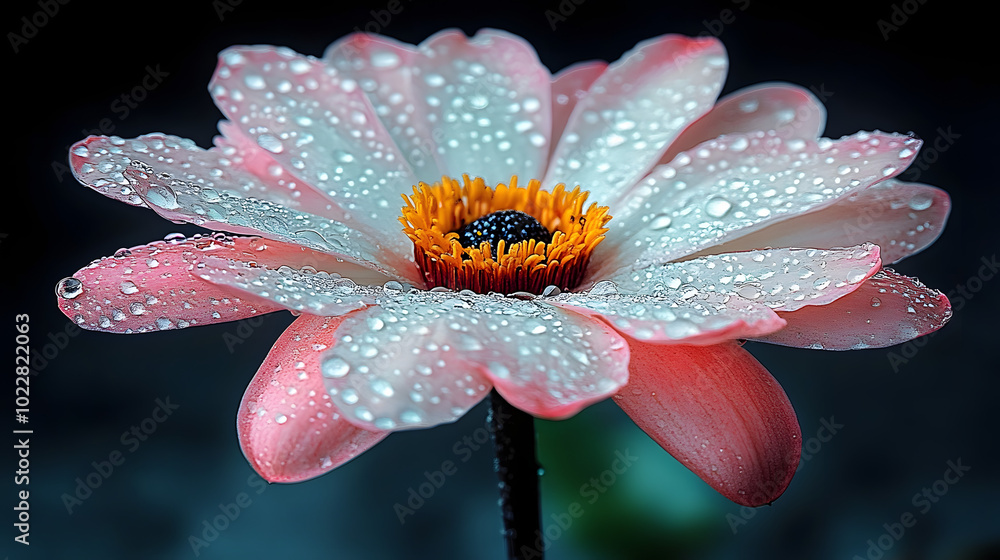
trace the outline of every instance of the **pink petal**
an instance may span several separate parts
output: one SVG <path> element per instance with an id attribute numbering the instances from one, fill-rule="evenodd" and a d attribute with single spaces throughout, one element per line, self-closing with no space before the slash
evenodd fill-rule
<path id="1" fill-rule="evenodd" d="M 444 172 L 454 177 L 465 173 L 484 178 L 488 184 L 507 181 L 516 173 L 525 183 L 528 178 L 539 178 L 545 167 L 551 136 L 551 75 L 538 59 L 533 47 L 523 39 L 503 31 L 484 28 L 471 39 L 459 30 L 443 30 L 424 41 L 419 47 L 425 58 L 420 65 L 423 76 L 419 83 L 423 95 L 417 99 L 437 98 L 441 104 L 426 103 L 427 116 L 442 129 L 438 146 Z"/>
<path id="2" fill-rule="evenodd" d="M 82 286 L 70 279 L 63 279 L 57 288 L 59 308 L 76 323 L 86 329 L 129 334 L 238 320 L 282 309 L 258 298 L 246 298 L 238 292 L 210 284 L 191 275 L 189 271 L 195 260 L 205 255 L 227 255 L 263 261 L 283 256 L 301 249 L 278 244 L 267 250 L 259 251 L 261 239 L 256 238 L 195 237 L 179 242 L 161 241 L 121 251 L 114 257 L 106 257 L 96 261 L 72 275 Z"/>
<path id="3" fill-rule="evenodd" d="M 711 108 L 725 78 L 727 61 L 723 45 L 715 38 L 690 38 L 677 35 L 666 35 L 640 43 L 612 65 L 593 82 L 586 97 L 580 100 L 571 115 L 553 156 L 543 184 L 548 185 L 563 183 L 570 187 L 578 185 L 592 193 L 592 201 L 607 205 L 616 193 L 632 185 L 654 166 L 665 149 L 684 128 Z"/>
<path id="4" fill-rule="evenodd" d="M 321 475 L 347 462 L 373 446 L 385 437 L 388 433 L 363 430 L 345 421 L 326 393 L 321 375 L 320 358 L 323 352 L 316 349 L 334 344 L 334 333 L 342 319 L 303 315 L 292 323 L 276 342 L 250 384 L 242 400 L 237 420 L 238 433 L 243 453 L 256 471 L 269 482 L 298 482 Z"/>
<path id="5" fill-rule="evenodd" d="M 482 30 L 471 40 L 460 31 L 448 30 L 436 34 L 416 48 L 377 35 L 354 34 L 332 45 L 326 56 L 327 62 L 362 85 L 378 114 L 422 181 L 434 182 L 443 174 L 457 177 L 466 174 L 482 177 L 490 184 L 508 181 L 513 173 L 525 180 L 542 176 L 549 143 L 550 117 L 549 110 L 550 74 L 540 63 L 532 47 L 521 38 L 496 30 Z"/>
<path id="6" fill-rule="evenodd" d="M 398 147 L 417 177 L 431 183 L 443 174 L 438 159 L 434 132 L 438 132 L 438 141 L 444 138 L 426 117 L 427 111 L 420 90 L 414 82 L 414 70 L 423 57 L 414 46 L 380 35 L 365 33 L 354 33 L 337 41 L 327 49 L 323 59 L 325 63 L 357 81 L 366 84 L 362 89 L 375 109 L 379 119 Z"/>
<path id="7" fill-rule="evenodd" d="M 588 274 L 590 278 L 606 278 L 623 269 L 635 269 L 679 259 L 696 253 L 707 254 L 726 241 L 752 233 L 767 226 L 832 204 L 898 173 L 912 161 L 921 143 L 918 139 L 900 135 L 862 132 L 839 140 L 784 139 L 772 131 L 720 137 L 702 144 L 694 150 L 680 154 L 671 164 L 658 166 L 652 174 L 637 185 L 615 209 L 615 219 L 610 222 L 607 237 L 595 250 Z"/>
<path id="8" fill-rule="evenodd" d="M 593 83 L 607 68 L 607 63 L 602 61 L 592 61 L 575 64 L 564 69 L 553 77 L 551 86 L 552 112 L 552 140 L 550 148 L 550 158 L 559 142 L 571 115 L 579 100 L 586 96 L 589 89 Z"/>
<path id="9" fill-rule="evenodd" d="M 235 166 L 243 168 L 249 173 L 270 192 L 282 193 L 283 197 L 279 200 L 264 195 L 262 198 L 313 214 L 334 219 L 343 219 L 343 211 L 322 193 L 301 182 L 286 172 L 270 153 L 259 146 L 256 141 L 250 138 L 232 122 L 222 120 L 218 126 L 221 135 L 214 138 L 215 151 L 219 152 Z M 243 179 L 238 192 L 250 193 Z M 290 198 L 292 202 L 282 202 Z M 229 187 L 235 190 L 235 184 Z"/>
<path id="10" fill-rule="evenodd" d="M 813 139 L 819 137 L 825 125 L 826 113 L 824 106 L 810 91 L 792 84 L 764 83 L 742 89 L 723 98 L 707 113 L 684 130 L 660 159 L 660 163 L 668 164 L 681 152 L 689 150 L 702 143 L 724 134 L 745 133 L 760 131 L 774 130 L 784 137 Z"/>
<path id="11" fill-rule="evenodd" d="M 219 149 L 202 150 L 190 140 L 160 133 L 151 133 L 132 139 L 102 136 L 91 136 L 74 144 L 70 151 L 70 162 L 74 175 L 80 182 L 109 197 L 137 206 L 146 206 L 124 175 L 133 160 L 156 168 L 158 173 L 167 173 L 174 179 L 194 182 L 205 188 L 232 190 L 246 196 L 251 196 L 278 203 L 291 208 L 299 208 L 299 202 L 288 187 L 269 179 L 267 174 L 257 175 L 239 160 Z"/>
<path id="12" fill-rule="evenodd" d="M 880 248 L 872 243 L 851 248 L 827 250 L 809 249 L 771 249 L 715 255 L 656 266 L 608 278 L 628 293 L 659 295 L 675 290 L 685 293 L 693 290 L 722 295 L 762 304 L 776 311 L 793 311 L 805 305 L 825 305 L 855 290 L 881 269 Z"/>
<path id="13" fill-rule="evenodd" d="M 850 294 L 828 305 L 807 307 L 780 315 L 789 323 L 785 329 L 759 338 L 760 341 L 796 347 L 835 350 L 842 350 L 886 347 L 905 342 L 932 332 L 944 326 L 953 314 L 947 297 L 939 291 L 928 288 L 914 278 L 900 275 L 889 269 L 883 269 Z"/>
<path id="14" fill-rule="evenodd" d="M 603 322 L 572 311 L 555 307 L 542 314 L 511 320 L 509 327 L 515 336 L 489 337 L 481 327 L 479 335 L 495 350 L 483 370 L 500 394 L 513 406 L 541 418 L 564 419 L 574 415 L 587 406 L 610 397 L 628 381 L 629 350 L 624 338 Z M 506 328 L 501 321 L 498 327 Z"/>
<path id="15" fill-rule="evenodd" d="M 399 229 L 396 220 L 400 206 L 400 194 L 416 184 L 416 179 L 356 80 L 341 75 L 316 59 L 299 55 L 287 49 L 264 46 L 230 48 L 220 54 L 219 64 L 210 84 L 210 90 L 220 110 L 250 138 L 273 157 L 289 175 L 325 194 L 345 211 L 343 220 L 357 229 L 377 232 L 398 231 L 398 235 L 384 235 L 383 243 L 391 250 L 401 254 L 412 252 L 412 244 Z"/>
<path id="16" fill-rule="evenodd" d="M 602 323 L 545 304 L 544 299 L 528 300 L 467 292 L 437 292 L 359 287 L 359 295 L 374 293 L 378 305 L 349 314 L 338 331 L 340 338 L 323 360 L 325 382 L 337 406 L 359 427 L 374 429 L 401 429 L 430 426 L 456 420 L 485 396 L 493 386 L 513 405 L 534 415 L 550 418 L 565 418 L 591 403 L 609 397 L 627 381 L 627 349 L 623 338 Z"/>
<path id="17" fill-rule="evenodd" d="M 199 226 L 241 234 L 258 235 L 279 242 L 294 244 L 359 264 L 391 277 L 420 282 L 419 273 L 412 261 L 412 256 L 405 256 L 389 249 L 383 243 L 389 236 L 368 235 L 336 221 L 292 209 L 264 200 L 244 197 L 233 191 L 207 188 L 192 182 L 180 181 L 156 172 L 156 168 L 134 161 L 123 173 L 132 189 L 142 198 L 146 205 L 165 218 L 175 222 L 188 222 Z"/>
<path id="18" fill-rule="evenodd" d="M 704 347 L 645 344 L 633 341 L 631 345 L 630 382 L 615 397 L 615 401 L 647 434 L 672 455 L 727 498 L 741 505 L 758 506 L 772 502 L 784 492 L 797 468 L 801 450 L 801 433 L 792 407 L 780 385 L 752 355 L 734 342 Z"/>
<path id="19" fill-rule="evenodd" d="M 739 297 L 699 290 L 690 286 L 679 289 L 666 289 L 636 293 L 619 293 L 611 282 L 601 282 L 586 292 L 561 294 L 547 299 L 550 303 L 581 314 L 605 321 L 616 330 L 637 340 L 666 344 L 711 345 L 733 339 L 755 337 L 784 328 L 784 321 L 765 305 Z"/>
<path id="20" fill-rule="evenodd" d="M 950 210 L 950 200 L 947 193 L 935 187 L 890 179 L 876 184 L 833 204 L 778 223 L 710 249 L 712 251 L 728 252 L 741 251 L 759 247 L 823 247 L 848 246 L 867 241 L 881 246 L 883 262 L 890 264 L 916 253 L 930 245 L 942 232 Z"/>

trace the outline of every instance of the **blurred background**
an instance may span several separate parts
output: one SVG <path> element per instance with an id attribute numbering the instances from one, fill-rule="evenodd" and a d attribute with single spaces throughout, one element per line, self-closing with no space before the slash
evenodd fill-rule
<path id="1" fill-rule="evenodd" d="M 802 466 L 785 494 L 770 507 L 744 509 L 721 497 L 654 444 L 610 401 L 594 406 L 569 421 L 538 423 L 544 520 L 554 538 L 545 543 L 550 559 L 726 558 L 895 559 L 1000 559 L 1000 453 L 997 448 L 998 347 L 995 327 L 1000 279 L 986 279 L 982 263 L 996 258 L 998 197 L 994 169 L 998 70 L 987 14 L 947 1 L 879 0 L 854 9 L 841 2 L 809 3 L 790 9 L 752 0 L 668 4 L 566 0 L 475 2 L 397 0 L 391 15 L 388 0 L 366 0 L 317 8 L 258 0 L 213 0 L 116 5 L 90 0 L 30 0 L 5 4 L 7 96 L 7 201 L 0 206 L 0 260 L 4 261 L 2 316 L 12 346 L 14 314 L 30 313 L 35 375 L 31 380 L 30 548 L 13 542 L 15 452 L 6 452 L 5 535 L 0 554 L 13 558 L 168 558 L 503 559 L 491 447 L 455 449 L 482 432 L 487 411 L 481 405 L 455 424 L 394 435 L 343 468 L 304 484 L 266 486 L 243 459 L 233 427 L 242 393 L 273 342 L 292 319 L 286 312 L 244 322 L 126 337 L 85 331 L 66 334 L 67 320 L 57 309 L 52 287 L 91 260 L 177 232 L 199 232 L 83 189 L 64 168 L 68 145 L 100 128 L 126 138 L 161 130 L 210 146 L 220 115 L 206 91 L 218 51 L 233 44 L 276 44 L 318 57 L 333 40 L 361 28 L 415 44 L 442 28 L 500 28 L 527 38 L 551 71 L 588 59 L 615 60 L 642 39 L 666 33 L 719 36 L 729 52 L 730 72 L 723 94 L 762 81 L 786 80 L 822 92 L 828 112 L 826 135 L 834 138 L 860 130 L 911 131 L 931 144 L 904 177 L 946 188 L 954 202 L 950 222 L 936 245 L 894 267 L 946 292 L 968 291 L 950 324 L 934 336 L 892 349 L 833 353 L 752 344 L 747 347 L 775 374 L 797 410 L 805 447 Z M 458 471 L 402 524 L 393 509 L 447 460 L 458 463 Z M 610 468 L 618 450 L 639 458 L 596 497 L 580 488 Z M 143 442 L 121 436 L 151 416 L 160 399 L 178 407 Z M 153 72 L 162 77 L 133 108 L 116 102 Z M 584 512 L 565 530 L 551 528 L 574 501 Z M 952 461 L 970 468 L 955 484 L 940 483 Z M 117 451 L 123 459 L 108 476 L 93 473 Z M 101 486 L 69 499 L 88 475 Z M 908 512 L 917 521 L 903 531 L 893 529 Z M 3 404 L 13 414 L 13 394 Z M 45 24 L 24 29 L 33 18 Z"/>

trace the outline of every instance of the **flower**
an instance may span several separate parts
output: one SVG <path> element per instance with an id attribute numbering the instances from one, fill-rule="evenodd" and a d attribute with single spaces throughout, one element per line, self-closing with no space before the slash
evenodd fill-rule
<path id="1" fill-rule="evenodd" d="M 236 320 L 286 308 L 300 315 L 275 344 L 244 396 L 238 419 L 241 446 L 255 469 L 269 481 L 295 482 L 323 474 L 378 443 L 389 431 L 453 422 L 494 388 L 513 405 L 540 418 L 565 418 L 609 396 L 653 439 L 726 497 L 745 506 L 771 502 L 785 490 L 798 464 L 801 435 L 793 409 L 776 380 L 740 345 L 744 338 L 800 347 L 840 350 L 894 345 L 943 327 L 951 312 L 946 296 L 881 266 L 922 250 L 936 238 L 948 217 L 949 197 L 934 187 L 895 180 L 914 159 L 921 140 L 897 134 L 862 132 L 836 140 L 820 138 L 826 112 L 812 93 L 791 84 L 763 84 L 717 99 L 728 61 L 718 40 L 669 35 L 642 42 L 616 63 L 584 62 L 551 76 L 522 38 L 488 29 L 470 39 L 458 31 L 442 31 L 415 48 L 378 35 L 353 34 L 332 45 L 321 61 L 276 47 L 236 47 L 223 52 L 209 90 L 225 116 L 213 148 L 206 150 L 175 136 L 89 137 L 72 147 L 70 160 L 77 179 L 107 196 L 153 210 L 165 218 L 236 234 L 169 238 L 98 260 L 57 285 L 59 305 L 78 325 L 95 330 L 136 333 Z"/>

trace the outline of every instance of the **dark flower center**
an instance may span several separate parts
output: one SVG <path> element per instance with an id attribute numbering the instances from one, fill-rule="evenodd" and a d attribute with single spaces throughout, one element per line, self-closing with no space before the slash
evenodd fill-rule
<path id="1" fill-rule="evenodd" d="M 552 239 L 552 233 L 547 229 L 534 217 L 524 212 L 516 210 L 504 210 L 494 212 L 473 221 L 455 231 L 459 236 L 459 240 L 462 246 L 468 248 L 479 248 L 483 242 L 489 243 L 492 254 L 496 254 L 498 240 L 504 240 L 508 246 L 524 241 L 532 240 L 543 243 L 549 243 Z"/>

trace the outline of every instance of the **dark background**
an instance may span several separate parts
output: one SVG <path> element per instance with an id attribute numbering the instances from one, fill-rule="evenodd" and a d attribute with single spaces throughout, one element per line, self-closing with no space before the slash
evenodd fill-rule
<path id="1" fill-rule="evenodd" d="M 199 231 L 102 197 L 52 168 L 67 161 L 66 147 L 109 119 L 115 134 L 130 138 L 153 130 L 176 134 L 208 147 L 220 117 L 206 90 L 219 51 L 233 44 L 276 44 L 318 57 L 333 40 L 364 26 L 413 44 L 444 28 L 501 28 L 527 38 L 551 71 L 587 59 L 614 60 L 640 40 L 666 33 L 719 34 L 732 61 L 724 94 L 761 81 L 782 80 L 825 91 L 830 138 L 871 129 L 915 133 L 931 143 L 946 131 L 955 141 L 916 160 L 926 164 L 918 179 L 948 189 L 954 206 L 948 226 L 936 245 L 895 267 L 947 292 L 976 278 L 984 259 L 996 258 L 999 201 L 995 181 L 997 78 L 992 14 L 944 0 L 875 1 L 860 9 L 840 2 L 805 3 L 793 8 L 755 0 L 678 5 L 562 0 L 565 20 L 551 26 L 545 11 L 560 12 L 560 2 L 442 2 L 401 0 L 402 11 L 384 20 L 385 0 L 313 8 L 299 2 L 148 2 L 119 5 L 88 0 L 70 0 L 16 52 L 5 44 L 5 200 L 0 206 L 3 328 L 13 346 L 15 313 L 31 314 L 32 355 L 49 357 L 31 380 L 30 548 L 14 543 L 14 487 L 9 483 L 0 503 L 4 536 L 0 554 L 15 558 L 195 558 L 189 536 L 206 537 L 204 523 L 245 492 L 251 503 L 198 553 L 200 558 L 502 558 L 490 447 L 479 450 L 403 526 L 392 509 L 446 460 L 459 460 L 452 447 L 484 426 L 485 410 L 479 406 L 454 425 L 394 435 L 353 462 L 309 483 L 264 487 L 240 453 L 233 422 L 243 391 L 274 340 L 292 318 L 285 313 L 269 315 L 259 324 L 233 323 L 144 335 L 62 334 L 68 321 L 56 308 L 53 285 L 95 258 L 175 232 Z M 823 420 L 844 425 L 831 440 L 814 447 L 785 494 L 771 507 L 746 511 L 722 498 L 656 446 L 609 401 L 592 407 L 570 421 L 540 424 L 545 524 L 577 500 L 585 512 L 551 544 L 549 558 L 840 558 L 971 559 L 1000 558 L 1000 457 L 997 450 L 997 281 L 972 282 L 973 292 L 946 328 L 919 343 L 893 349 L 834 353 L 755 345 L 749 347 L 782 383 L 796 409 L 807 447 Z M 627 450 L 640 458 L 593 504 L 579 494 L 581 485 L 611 466 L 615 452 Z M 958 459 L 972 469 L 924 514 L 910 500 Z M 117 449 L 125 461 L 69 514 L 62 498 Z M 120 435 L 150 415 L 160 397 L 180 407 L 132 452 Z M 114 100 L 141 83 L 149 65 L 170 74 L 124 117 Z M 22 20 L 43 9 L 35 2 L 6 3 L 3 31 L 21 33 Z M 868 547 L 907 511 L 917 519 L 883 554 Z M 13 476 L 16 457 L 5 444 L 4 477 Z M 3 408 L 13 415 L 13 380 Z M 895 14 L 898 29 L 878 29 Z"/>

